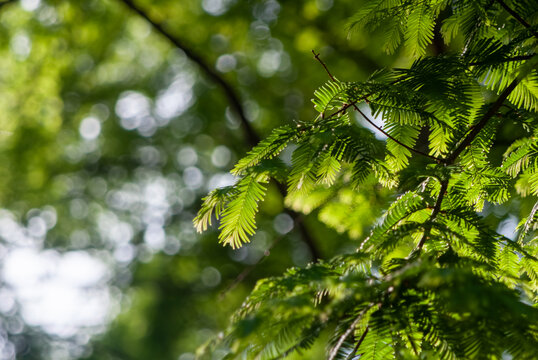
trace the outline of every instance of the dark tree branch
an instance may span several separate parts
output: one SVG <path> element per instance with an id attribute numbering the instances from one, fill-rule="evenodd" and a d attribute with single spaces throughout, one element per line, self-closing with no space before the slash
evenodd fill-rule
<path id="1" fill-rule="evenodd" d="M 5 0 L 7 1 L 0 2 L 0 8 L 4 6 L 15 2 L 19 0 Z"/>
<path id="2" fill-rule="evenodd" d="M 220 86 L 227 98 L 231 107 L 238 116 L 240 120 L 247 137 L 247 144 L 252 147 L 256 145 L 260 142 L 260 138 L 251 125 L 246 116 L 239 97 L 237 93 L 232 86 L 211 67 L 206 62 L 203 58 L 184 43 L 184 42 L 164 28 L 163 25 L 153 19 L 141 8 L 131 0 L 120 0 L 129 8 L 150 23 L 153 28 L 167 39 L 176 47 L 184 52 L 187 57 L 198 65 L 203 72 L 213 81 Z M 314 259 L 317 260 L 321 258 L 320 253 L 313 238 L 297 213 L 287 208 L 285 212 L 292 217 L 299 230 L 304 241 L 307 245 Z M 286 195 L 285 188 L 278 187 L 283 197 Z"/>
<path id="3" fill-rule="evenodd" d="M 526 21 L 516 12 L 512 9 L 502 0 L 496 0 L 505 10 L 521 24 L 526 28 L 530 30 L 531 34 L 538 39 L 538 33 L 532 29 L 532 26 Z"/>
<path id="4" fill-rule="evenodd" d="M 490 108 L 484 116 L 472 129 L 469 133 L 455 149 L 446 159 L 445 162 L 449 165 L 453 163 L 457 158 L 471 143 L 474 139 L 485 126 L 488 122 L 497 112 L 507 98 L 519 83 L 522 79 L 521 76 L 517 76 L 510 84 L 501 94 L 497 100 Z"/>
<path id="5" fill-rule="evenodd" d="M 129 8 L 150 23 L 153 28 L 171 42 L 177 48 L 182 50 L 189 59 L 196 63 L 205 74 L 214 82 L 220 86 L 225 94 L 233 110 L 239 118 L 247 137 L 248 144 L 252 147 L 258 144 L 260 139 L 252 127 L 245 114 L 239 96 L 230 84 L 210 66 L 206 62 L 201 56 L 185 44 L 184 42 L 164 28 L 163 25 L 157 22 L 153 19 L 141 8 L 131 0 L 120 0 Z"/>
<path id="6" fill-rule="evenodd" d="M 444 160 L 430 155 L 421 151 L 417 150 L 402 143 L 398 140 L 393 137 L 376 124 L 371 120 L 361 111 L 357 105 L 358 100 L 349 104 L 347 104 L 341 109 L 337 113 L 330 115 L 332 116 L 346 109 L 351 106 L 358 112 L 359 112 L 366 121 L 371 125 L 390 139 L 398 144 L 403 147 L 411 151 L 426 157 L 430 158 L 439 162 Z M 335 77 L 331 73 L 329 69 L 316 52 L 312 50 L 315 58 L 323 67 L 327 73 L 331 81 L 337 81 Z M 368 102 L 368 95 L 363 97 L 360 99 Z"/>
<path id="7" fill-rule="evenodd" d="M 1 2 L 0 3 L 0 7 L 2 7 L 9 4 L 17 2 L 19 0 L 6 0 Z"/>

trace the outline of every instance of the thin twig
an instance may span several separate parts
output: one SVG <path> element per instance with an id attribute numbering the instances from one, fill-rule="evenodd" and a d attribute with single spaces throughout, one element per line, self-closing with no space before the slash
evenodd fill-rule
<path id="1" fill-rule="evenodd" d="M 313 49 L 312 52 L 313 53 L 315 58 L 324 68 L 328 75 L 330 79 L 334 82 L 336 81 L 336 79 L 331 73 L 326 65 L 321 59 L 319 56 L 320 54 L 315 52 Z"/>
<path id="2" fill-rule="evenodd" d="M 337 355 L 339 350 L 342 346 L 344 342 L 355 329 L 356 326 L 362 317 L 362 311 L 361 313 L 352 323 L 344 333 L 340 337 L 335 345 L 331 351 L 329 355 L 328 360 L 334 360 L 334 359 Z"/>
<path id="3" fill-rule="evenodd" d="M 346 360 L 351 360 L 355 354 L 356 354 L 365 338 L 369 331 L 369 326 L 367 326 L 361 337 L 350 354 L 347 356 Z"/>
<path id="4" fill-rule="evenodd" d="M 373 93 L 369 93 L 349 103 L 345 104 L 339 109 L 328 116 L 328 118 L 331 118 L 341 113 L 344 113 L 349 108 L 365 100 L 368 104 L 370 102 L 369 97 L 373 95 Z M 403 80 L 403 78 L 399 78 L 389 83 L 388 85 L 394 85 L 398 83 Z"/>
<path id="5" fill-rule="evenodd" d="M 441 209 L 442 202 L 448 188 L 448 180 L 443 180 L 441 184 L 440 192 L 435 204 L 431 215 L 428 222 L 429 226 L 426 226 L 422 237 L 417 246 L 416 251 L 420 252 L 422 249 L 426 241 L 430 235 L 432 226 L 431 227 L 431 223 L 435 220 Z"/>
<path id="6" fill-rule="evenodd" d="M 517 12 L 512 9 L 502 0 L 496 0 L 507 12 L 526 28 L 530 30 L 531 34 L 538 39 L 538 33 L 532 29 L 532 26 L 520 16 Z"/>
<path id="7" fill-rule="evenodd" d="M 421 155 L 432 159 L 437 161 L 438 162 L 442 162 L 445 160 L 440 158 L 436 157 L 415 149 L 402 143 L 393 137 L 388 133 L 381 128 L 379 127 L 360 110 L 356 104 L 352 105 L 358 113 L 359 112 L 366 121 L 371 125 L 390 139 L 398 144 L 403 147 L 411 151 Z"/>
<path id="8" fill-rule="evenodd" d="M 356 101 L 345 105 L 337 113 L 330 115 L 332 116 L 346 109 L 351 106 L 358 112 L 360 113 L 367 122 L 387 137 L 401 146 L 411 151 L 426 157 L 430 158 L 439 162 L 444 160 L 415 149 L 402 143 L 398 140 L 393 137 L 388 133 L 378 126 L 371 120 L 361 111 L 357 105 L 357 101 Z M 332 82 L 337 82 L 336 78 L 332 75 L 329 69 L 316 52 L 312 50 L 315 58 L 324 68 Z M 362 100 L 368 101 L 368 95 L 362 97 Z"/>
<path id="9" fill-rule="evenodd" d="M 344 342 L 355 329 L 356 326 L 362 318 L 366 312 L 366 311 L 370 309 L 374 304 L 370 304 L 370 305 L 361 311 L 357 317 L 348 328 L 339 338 L 337 342 L 333 348 L 332 349 L 329 355 L 328 360 L 333 360 L 337 355 L 339 350 L 342 346 Z"/>
<path id="10" fill-rule="evenodd" d="M 212 80 L 222 88 L 229 102 L 231 107 L 238 115 L 247 137 L 247 144 L 252 147 L 256 145 L 260 142 L 260 138 L 251 125 L 246 116 L 239 97 L 237 93 L 232 86 L 211 67 L 206 62 L 201 56 L 189 47 L 185 45 L 183 41 L 164 28 L 164 26 L 153 19 L 140 7 L 131 0 L 120 0 L 133 11 L 143 18 L 158 32 L 170 41 L 174 46 L 183 51 L 188 58 L 199 66 L 202 71 Z M 307 245 L 313 256 L 314 260 L 318 260 L 321 256 L 313 238 L 297 213 L 289 209 L 285 209 L 286 213 L 291 216 L 297 225 L 304 241 Z M 282 196 L 285 197 L 286 193 L 285 189 L 279 187 Z"/>

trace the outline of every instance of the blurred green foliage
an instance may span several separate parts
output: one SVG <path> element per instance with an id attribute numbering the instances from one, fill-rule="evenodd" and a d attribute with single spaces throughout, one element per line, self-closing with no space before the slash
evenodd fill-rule
<path id="1" fill-rule="evenodd" d="M 60 1 L 56 0 L 10 1 L 0 8 L 0 199 L 5 215 L 23 226 L 50 208 L 58 220 L 36 241 L 41 248 L 50 248 L 60 252 L 85 251 L 102 260 L 112 269 L 113 306 L 121 309 L 107 329 L 80 329 L 80 334 L 95 334 L 91 341 L 81 336 L 57 337 L 32 324 L 12 333 L 6 326 L 1 336 L 15 344 L 18 359 L 62 358 L 50 352 L 61 344 L 71 344 L 63 357 L 99 359 L 194 359 L 194 350 L 224 329 L 232 312 L 241 304 L 258 279 L 281 273 L 291 266 L 303 266 L 312 260 L 312 253 L 288 215 L 276 185 L 271 183 L 257 219 L 260 228 L 250 245 L 235 251 L 218 245 L 216 230 L 198 236 L 191 223 L 202 197 L 210 190 L 233 182 L 229 171 L 251 146 L 224 93 L 199 67 L 121 0 Z M 408 66 L 412 60 L 404 53 L 388 55 L 379 49 L 383 33 L 348 33 L 345 25 L 350 15 L 368 1 L 346 0 L 184 0 L 140 0 L 135 3 L 187 47 L 197 53 L 237 91 L 252 127 L 262 138 L 279 125 L 293 125 L 316 116 L 311 101 L 313 90 L 327 81 L 327 75 L 310 53 L 316 49 L 341 80 L 363 80 L 373 71 L 383 67 Z M 312 203 L 329 203 L 320 213 L 304 202 L 293 208 L 305 214 L 303 221 L 324 258 L 354 250 L 395 194 L 372 183 L 353 193 L 344 188 L 335 192 L 312 194 Z M 532 207 L 526 203 L 494 208 L 488 219 L 493 226 Z M 305 358 L 319 358 L 324 351 L 322 340 Z M 1 234 L 5 249 L 16 246 L 19 239 Z M 4 312 L 5 322 L 21 318 L 21 311 Z M 514 129 L 507 125 L 503 135 L 512 140 Z"/>

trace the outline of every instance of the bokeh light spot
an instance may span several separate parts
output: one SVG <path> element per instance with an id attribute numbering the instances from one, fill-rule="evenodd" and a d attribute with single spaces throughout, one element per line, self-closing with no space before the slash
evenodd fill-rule
<path id="1" fill-rule="evenodd" d="M 101 131 L 101 123 L 97 118 L 93 117 L 88 117 L 83 119 L 79 127 L 79 132 L 82 137 L 87 140 L 92 140 L 96 139 L 99 135 Z"/>

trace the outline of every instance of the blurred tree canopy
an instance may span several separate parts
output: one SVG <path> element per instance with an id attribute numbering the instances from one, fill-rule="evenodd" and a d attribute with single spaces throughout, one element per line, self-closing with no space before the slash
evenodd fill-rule
<path id="1" fill-rule="evenodd" d="M 280 275 L 293 265 L 301 268 L 313 261 L 354 252 L 402 189 L 381 187 L 374 178 L 366 181 L 357 192 L 339 181 L 329 189 L 319 189 L 305 201 L 284 201 L 282 187 L 272 181 L 256 218 L 259 229 L 250 243 L 235 251 L 218 243 L 218 227 L 199 235 L 192 223 L 204 196 L 211 190 L 233 184 L 236 178 L 229 171 L 253 146 L 281 125 L 297 126 L 318 115 L 310 100 L 315 90 L 327 81 L 327 74 L 312 55 L 314 49 L 340 80 L 363 81 L 380 68 L 410 68 L 415 55 L 404 50 L 384 51 L 387 30 L 348 32 L 349 18 L 370 1 L 348 0 L 184 0 L 90 0 L 84 1 L 22 0 L 0 2 L 0 114 L 0 189 L 0 256 L 4 265 L 0 295 L 1 328 L 0 359 L 194 359 L 196 350 L 219 335 L 259 279 Z M 30 308 L 33 300 L 26 287 L 13 279 L 24 278 L 24 266 L 15 266 L 27 252 L 53 260 L 74 258 L 72 269 L 81 269 L 84 260 L 95 281 L 76 283 L 85 298 L 98 299 L 92 306 L 81 304 L 76 313 L 87 316 L 75 324 L 46 321 Z M 485 204 L 481 215 L 491 229 L 509 234 L 533 207 L 532 199 L 520 197 L 500 205 Z M 507 146 L 527 130 L 513 121 L 501 125 L 491 153 L 493 163 L 499 163 Z M 466 44 L 464 35 L 456 36 L 449 45 L 444 43 L 437 25 L 423 56 L 457 51 Z M 328 331 L 308 352 L 291 358 L 323 358 Z M 293 146 L 280 155 L 284 163 L 291 162 Z M 375 130 L 371 142 L 382 144 L 386 137 Z M 356 126 L 373 129 L 357 115 L 353 117 Z M 226 353 L 215 350 L 211 357 L 218 360 Z M 58 300 L 68 295 L 57 288 Z M 524 16 L 533 24 L 536 13 Z"/>

